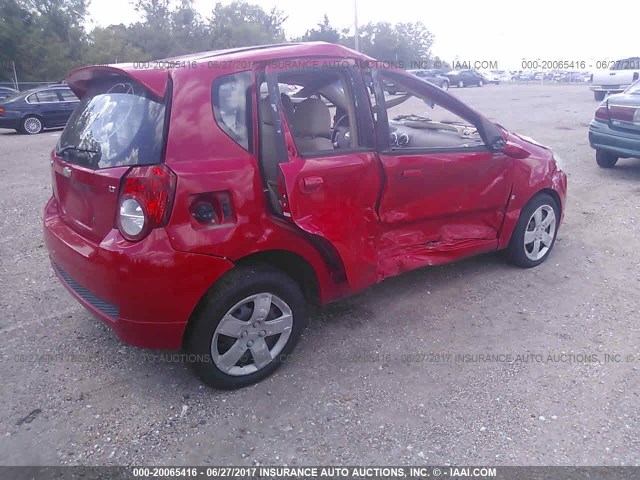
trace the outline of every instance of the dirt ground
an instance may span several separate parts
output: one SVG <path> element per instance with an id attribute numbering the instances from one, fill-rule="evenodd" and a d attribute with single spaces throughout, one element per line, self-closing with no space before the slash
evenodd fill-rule
<path id="1" fill-rule="evenodd" d="M 545 263 L 531 271 L 511 267 L 497 254 L 485 255 L 452 265 L 421 269 L 384 282 L 355 297 L 323 308 L 313 315 L 293 360 L 262 384 L 234 392 L 218 392 L 202 386 L 182 363 L 125 345 L 72 298 L 53 276 L 41 234 L 42 207 L 51 193 L 48 153 L 59 136 L 60 130 L 29 137 L 0 130 L 0 259 L 0 464 L 203 464 L 252 465 L 346 464 L 640 465 L 640 323 L 638 319 L 640 276 L 639 224 L 640 160 L 621 160 L 615 170 L 598 169 L 587 139 L 588 124 L 597 105 L 586 86 L 501 85 L 451 91 L 506 127 L 554 147 L 570 180 L 566 218 L 553 252 Z"/>

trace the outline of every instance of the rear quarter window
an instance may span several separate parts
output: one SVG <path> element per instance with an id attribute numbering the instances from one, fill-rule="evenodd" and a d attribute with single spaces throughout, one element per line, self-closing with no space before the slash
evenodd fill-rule
<path id="1" fill-rule="evenodd" d="M 221 76 L 215 80 L 212 86 L 212 106 L 215 120 L 219 127 L 232 139 L 246 150 L 252 151 L 252 127 L 253 123 L 252 102 L 252 91 L 253 77 L 250 71 Z"/>

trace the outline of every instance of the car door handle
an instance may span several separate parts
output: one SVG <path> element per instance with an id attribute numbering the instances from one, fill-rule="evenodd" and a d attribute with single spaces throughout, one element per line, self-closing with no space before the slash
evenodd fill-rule
<path id="1" fill-rule="evenodd" d="M 304 192 L 312 192 L 317 190 L 321 188 L 323 184 L 323 178 L 316 176 L 309 176 L 311 177 L 306 177 L 302 179 L 301 184 L 301 190 Z"/>
<path id="2" fill-rule="evenodd" d="M 418 169 L 406 169 L 402 171 L 401 175 L 404 177 L 418 177 L 422 175 L 422 170 Z"/>

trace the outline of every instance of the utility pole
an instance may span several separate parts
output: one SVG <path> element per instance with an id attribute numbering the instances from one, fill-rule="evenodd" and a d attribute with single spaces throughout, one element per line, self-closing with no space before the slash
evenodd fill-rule
<path id="1" fill-rule="evenodd" d="M 359 52 L 359 36 L 358 15 L 357 0 L 354 0 L 354 14 L 355 40 L 355 50 Z"/>
<path id="2" fill-rule="evenodd" d="M 13 80 L 15 87 L 15 89 L 19 91 L 18 84 L 18 80 L 14 61 L 12 61 L 13 71 L 14 78 Z"/>

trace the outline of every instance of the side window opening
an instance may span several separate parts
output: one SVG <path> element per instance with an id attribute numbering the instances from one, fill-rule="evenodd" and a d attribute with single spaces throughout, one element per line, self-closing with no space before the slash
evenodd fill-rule
<path id="1" fill-rule="evenodd" d="M 253 138 L 252 129 L 253 125 L 252 102 L 252 96 L 251 92 L 253 81 L 252 73 L 248 71 L 233 74 L 225 75 L 215 80 L 212 86 L 212 105 L 215 119 L 220 128 L 230 137 L 247 151 L 253 151 Z"/>
<path id="2" fill-rule="evenodd" d="M 360 143 L 354 98 L 350 83 L 348 70 L 336 68 L 318 68 L 281 71 L 277 75 L 278 87 L 280 94 L 280 101 L 287 123 L 292 134 L 298 151 L 303 156 L 338 153 L 359 148 Z M 260 89 L 262 98 L 267 97 L 267 88 L 265 83 Z"/>
<path id="3" fill-rule="evenodd" d="M 392 150 L 416 149 L 461 150 L 485 146 L 476 127 L 470 122 L 436 102 L 431 98 L 413 90 L 410 79 L 404 83 L 395 76 L 390 78 L 381 70 L 380 77 L 383 83 L 395 83 L 397 91 L 391 94 L 384 88 L 384 105 L 387 115 L 389 139 L 389 145 Z"/>

